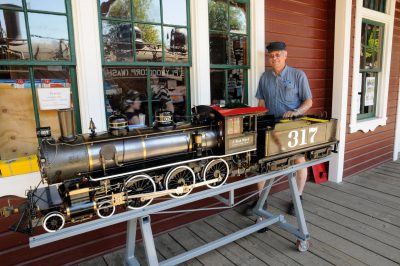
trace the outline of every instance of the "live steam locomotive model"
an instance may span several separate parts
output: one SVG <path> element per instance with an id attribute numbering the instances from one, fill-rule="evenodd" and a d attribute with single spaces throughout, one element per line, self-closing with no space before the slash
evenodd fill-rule
<path id="1" fill-rule="evenodd" d="M 230 176 L 245 176 L 249 173 L 261 173 L 283 169 L 294 163 L 294 158 L 300 154 L 305 155 L 311 160 L 327 156 L 336 145 L 336 120 L 332 119 L 303 118 L 291 121 L 276 122 L 273 117 L 264 115 L 267 109 L 260 107 L 223 108 L 216 106 L 198 106 L 192 109 L 193 116 L 190 123 L 175 124 L 172 120 L 172 114 L 167 111 L 160 111 L 156 116 L 156 122 L 154 128 L 129 129 L 125 117 L 121 115 L 110 116 L 108 132 L 95 132 L 95 126 L 91 123 L 91 134 L 62 136 L 59 140 L 54 140 L 47 132 L 40 137 L 39 161 L 42 179 L 48 186 L 28 190 L 26 203 L 19 209 L 22 214 L 18 223 L 13 226 L 13 230 L 25 233 L 32 233 L 34 228 L 40 224 L 48 232 L 54 232 L 63 228 L 66 222 L 77 222 L 89 219 L 95 215 L 101 218 L 111 217 L 115 212 L 117 207 L 137 210 L 149 205 L 155 198 L 167 196 L 178 198 L 184 197 L 197 187 L 215 188 L 224 184 Z M 16 212 L 17 208 L 2 208 L 2 214 Z"/>

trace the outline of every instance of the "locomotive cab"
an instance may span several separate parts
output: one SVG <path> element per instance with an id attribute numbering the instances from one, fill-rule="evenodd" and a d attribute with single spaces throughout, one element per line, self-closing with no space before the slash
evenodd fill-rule
<path id="1" fill-rule="evenodd" d="M 252 151 L 257 149 L 257 117 L 258 115 L 267 111 L 265 107 L 244 107 L 228 109 L 217 106 L 213 106 L 213 108 L 219 118 L 218 120 L 218 124 L 221 148 L 224 154 L 233 154 L 246 151 Z"/>

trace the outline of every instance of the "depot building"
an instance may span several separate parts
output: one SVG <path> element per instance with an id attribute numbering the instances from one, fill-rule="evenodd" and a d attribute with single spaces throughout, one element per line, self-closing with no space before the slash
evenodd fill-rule
<path id="1" fill-rule="evenodd" d="M 2 205 L 6 204 L 6 195 L 24 197 L 26 189 L 40 183 L 40 174 L 35 163 L 35 155 L 38 149 L 37 128 L 50 127 L 52 136 L 56 139 L 61 136 L 57 110 L 70 108 L 73 112 L 75 133 L 90 133 L 90 121 L 94 122 L 97 132 L 107 131 L 109 117 L 116 112 L 131 112 L 130 107 L 141 114 L 141 120 L 129 122 L 133 128 L 151 126 L 161 105 L 157 99 L 160 89 L 170 95 L 175 121 L 189 121 L 193 105 L 237 103 L 257 106 L 256 92 L 260 75 L 269 68 L 265 47 L 269 42 L 282 41 L 286 43 L 288 54 L 287 64 L 303 70 L 308 77 L 313 96 L 313 106 L 308 113 L 338 119 L 339 151 L 329 165 L 328 175 L 330 181 L 339 182 L 351 175 L 389 160 L 397 160 L 400 149 L 399 97 L 400 59 L 400 2 L 393 0 L 298 1 L 280 0 L 86 0 L 1 0 L 0 5 L 0 155 L 1 162 L 0 195 Z M 55 258 L 61 263 L 73 263 L 125 245 L 125 225 L 117 225 L 68 239 L 51 246 L 29 249 L 27 236 L 7 232 L 11 217 L 0 221 L 1 257 L 6 257 L 9 264 L 27 263 L 45 263 Z M 160 232 L 202 217 L 206 214 L 194 214 L 189 217 L 160 215 L 153 222 L 155 232 Z M 209 206 L 212 202 L 204 200 L 197 206 Z M 24 167 L 14 167 L 16 162 Z"/>

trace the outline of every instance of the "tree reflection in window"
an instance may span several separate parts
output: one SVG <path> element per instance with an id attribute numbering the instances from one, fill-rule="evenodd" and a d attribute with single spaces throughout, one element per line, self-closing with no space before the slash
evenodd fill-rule
<path id="1" fill-rule="evenodd" d="M 188 63 L 188 55 L 189 49 L 187 41 L 187 19 L 186 0 L 99 0 L 103 27 L 103 35 L 104 59 L 108 62 L 143 62 Z M 131 24 L 130 30 L 125 30 L 118 26 L 117 23 Z M 127 41 L 132 43 L 133 39 L 135 44 L 126 45 Z M 118 46 L 121 41 L 125 48 Z M 119 36 L 124 36 L 122 42 Z M 133 58 L 129 55 L 133 51 Z M 125 31 L 122 35 L 119 31 Z M 116 49 L 118 53 L 112 51 Z"/>

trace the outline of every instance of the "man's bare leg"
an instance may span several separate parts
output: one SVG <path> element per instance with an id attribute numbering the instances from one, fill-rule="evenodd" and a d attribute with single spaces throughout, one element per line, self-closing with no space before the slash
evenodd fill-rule
<path id="1" fill-rule="evenodd" d="M 296 181 L 299 194 L 300 195 L 302 195 L 307 179 L 307 168 L 303 168 L 303 169 L 298 170 L 296 176 Z M 305 157 L 302 157 L 295 159 L 295 164 L 298 164 L 306 162 Z"/>

